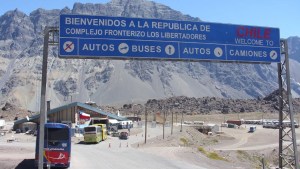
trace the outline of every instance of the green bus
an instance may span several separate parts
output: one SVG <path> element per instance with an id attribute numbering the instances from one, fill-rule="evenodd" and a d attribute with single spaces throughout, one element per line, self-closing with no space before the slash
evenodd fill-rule
<path id="1" fill-rule="evenodd" d="M 88 126 L 84 128 L 84 142 L 87 143 L 97 143 L 103 140 L 102 129 L 100 126 Z"/>

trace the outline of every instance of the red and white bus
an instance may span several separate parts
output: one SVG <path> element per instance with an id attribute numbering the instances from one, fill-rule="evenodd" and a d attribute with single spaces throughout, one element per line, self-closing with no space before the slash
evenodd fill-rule
<path id="1" fill-rule="evenodd" d="M 45 133 L 43 137 L 44 141 L 43 166 L 46 167 L 50 165 L 51 169 L 53 167 L 58 167 L 67 168 L 70 166 L 71 152 L 71 129 L 68 125 L 60 123 L 46 123 L 45 126 Z M 36 166 L 38 166 L 39 148 L 39 139 L 42 139 L 38 131 L 36 142 L 36 147 L 35 162 Z"/>

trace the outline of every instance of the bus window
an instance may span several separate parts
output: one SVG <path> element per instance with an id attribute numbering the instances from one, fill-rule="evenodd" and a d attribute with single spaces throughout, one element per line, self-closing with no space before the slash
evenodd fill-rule
<path id="1" fill-rule="evenodd" d="M 69 138 L 69 129 L 65 128 L 61 129 L 57 128 L 47 128 L 47 130 L 46 130 L 44 139 L 47 140 L 68 140 Z"/>
<path id="2" fill-rule="evenodd" d="M 87 132 L 94 132 L 95 131 L 95 127 L 85 127 L 84 130 L 85 134 Z"/>

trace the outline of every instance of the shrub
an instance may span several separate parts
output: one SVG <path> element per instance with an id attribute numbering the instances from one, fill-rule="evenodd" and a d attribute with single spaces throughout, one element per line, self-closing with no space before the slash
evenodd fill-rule
<path id="1" fill-rule="evenodd" d="M 198 147 L 198 151 L 199 151 L 204 154 L 206 155 L 207 154 L 206 150 L 202 147 Z"/>
<path id="2" fill-rule="evenodd" d="M 210 152 L 207 156 L 208 158 L 216 160 L 226 160 L 224 158 L 219 156 L 218 154 L 214 152 Z"/>
<path id="3" fill-rule="evenodd" d="M 202 147 L 198 147 L 198 151 L 199 151 L 203 154 L 207 156 L 209 158 L 215 160 L 219 160 L 228 161 L 228 160 L 224 158 L 219 156 L 216 152 L 208 152 Z"/>
<path id="4" fill-rule="evenodd" d="M 180 138 L 180 140 L 184 145 L 185 146 L 189 145 L 188 144 L 188 140 L 185 138 Z"/>

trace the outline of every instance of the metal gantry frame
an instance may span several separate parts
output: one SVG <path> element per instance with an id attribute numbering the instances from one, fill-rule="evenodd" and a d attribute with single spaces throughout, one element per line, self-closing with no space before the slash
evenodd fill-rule
<path id="1" fill-rule="evenodd" d="M 295 128 L 293 108 L 292 103 L 292 99 L 290 83 L 290 75 L 289 64 L 288 49 L 287 40 L 281 40 L 281 55 L 284 56 L 281 62 L 282 63 L 278 63 L 278 71 L 279 93 L 279 169 L 287 168 L 296 169 L 300 169 L 299 166 L 296 137 Z M 45 27 L 44 34 L 43 64 L 42 71 L 41 99 L 40 112 L 40 135 L 44 135 L 44 125 L 46 121 L 47 117 L 46 110 L 46 95 L 47 73 L 48 51 L 48 45 L 59 45 L 59 27 Z M 38 168 L 41 169 L 43 168 L 43 162 L 44 140 L 40 138 L 39 143 L 39 157 Z M 286 119 L 291 122 L 291 127 L 285 127 L 283 123 Z M 145 144 L 146 142 L 146 133 L 145 135 Z"/>
<path id="2" fill-rule="evenodd" d="M 294 117 L 294 113 L 292 101 L 292 96 L 291 91 L 289 61 L 287 40 L 280 40 L 281 50 L 281 54 L 282 56 L 281 63 L 278 63 L 278 72 L 279 94 L 279 169 L 287 168 L 296 169 L 300 169 L 299 166 L 296 137 L 295 128 Z M 284 121 L 290 121 L 291 125 L 290 127 L 285 126 Z"/>

